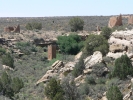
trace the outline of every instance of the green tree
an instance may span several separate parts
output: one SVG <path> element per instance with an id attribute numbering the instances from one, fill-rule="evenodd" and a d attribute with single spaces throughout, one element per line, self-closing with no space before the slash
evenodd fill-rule
<path id="1" fill-rule="evenodd" d="M 84 69 L 85 69 L 84 60 L 83 61 L 83 56 L 81 56 L 81 59 L 80 57 L 79 62 L 77 62 L 72 72 L 73 76 L 76 77 L 82 74 Z"/>
<path id="2" fill-rule="evenodd" d="M 83 30 L 84 24 L 84 22 L 81 18 L 77 17 L 72 17 L 74 18 L 70 19 L 69 24 L 71 28 L 71 31 L 74 32 L 78 31 L 79 29 L 79 31 Z"/>
<path id="3" fill-rule="evenodd" d="M 45 95 L 51 100 L 65 100 L 63 98 L 63 93 L 64 93 L 62 88 L 59 82 L 55 80 L 57 79 L 53 78 L 51 79 L 50 80 L 48 84 L 47 84 L 45 88 L 45 93 L 44 91 Z M 59 97 L 60 99 L 58 99 Z M 63 99 L 61 99 L 61 98 L 62 98 Z"/>
<path id="4" fill-rule="evenodd" d="M 42 24 L 41 23 L 33 22 L 31 23 L 27 23 L 25 27 L 27 30 L 32 30 L 36 29 L 41 30 L 42 28 Z"/>
<path id="5" fill-rule="evenodd" d="M 61 51 L 67 54 L 74 54 L 74 55 L 78 53 L 81 49 L 83 46 L 83 42 L 81 40 L 80 36 L 72 34 L 68 36 L 59 36 L 58 38 L 58 42 L 57 42 Z"/>
<path id="6" fill-rule="evenodd" d="M 109 38 L 112 32 L 112 29 L 108 27 L 106 27 L 102 28 L 101 36 L 102 34 L 106 39 L 110 39 Z"/>
<path id="7" fill-rule="evenodd" d="M 13 96 L 20 91 L 21 88 L 23 88 L 23 81 L 21 79 L 17 78 L 13 78 L 13 79 L 5 72 L 3 72 L 1 77 L 0 80 L 0 93 L 3 95 L 8 97 L 12 99 Z"/>
<path id="8" fill-rule="evenodd" d="M 127 55 L 122 55 L 120 58 L 116 59 L 114 69 L 112 73 L 112 77 L 120 77 L 118 78 L 123 79 L 127 78 L 127 75 L 133 75 L 133 67 L 131 61 L 128 57 Z"/>
<path id="9" fill-rule="evenodd" d="M 27 23 L 25 27 L 27 30 L 32 30 L 32 26 L 31 23 Z"/>
<path id="10" fill-rule="evenodd" d="M 8 67 L 14 68 L 14 60 L 12 56 L 8 53 L 8 54 L 3 55 L 2 58 L 2 64 L 5 65 L 10 66 Z"/>
<path id="11" fill-rule="evenodd" d="M 87 55 L 91 55 L 94 53 L 92 52 L 99 51 L 104 55 L 106 55 L 108 53 L 109 49 L 108 41 L 101 35 L 95 35 L 91 34 L 93 35 L 89 35 L 85 42 L 84 54 Z"/>
<path id="12" fill-rule="evenodd" d="M 123 98 L 122 94 L 117 86 L 111 86 L 108 90 L 106 94 L 108 100 L 123 100 Z"/>

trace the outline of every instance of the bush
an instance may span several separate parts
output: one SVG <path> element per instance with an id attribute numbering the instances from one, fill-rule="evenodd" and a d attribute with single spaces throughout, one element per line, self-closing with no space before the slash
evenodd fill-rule
<path id="1" fill-rule="evenodd" d="M 109 88 L 106 94 L 108 100 L 123 100 L 123 98 L 122 94 L 117 86 L 113 86 Z"/>
<path id="2" fill-rule="evenodd" d="M 73 76 L 77 77 L 78 76 L 83 73 L 83 71 L 85 68 L 83 57 L 81 55 L 81 59 L 80 57 L 78 64 L 77 62 L 72 72 Z"/>
<path id="3" fill-rule="evenodd" d="M 91 75 L 87 75 L 85 79 L 86 83 L 93 85 L 96 84 L 95 80 L 95 76 Z"/>
<path id="4" fill-rule="evenodd" d="M 8 54 L 3 55 L 2 58 L 2 64 L 5 65 L 10 66 L 8 67 L 14 68 L 14 60 L 12 56 L 8 53 Z"/>
<path id="5" fill-rule="evenodd" d="M 80 51 L 83 46 L 83 42 L 81 42 L 81 40 L 80 36 L 72 34 L 68 36 L 59 36 L 58 38 L 58 42 L 57 42 L 62 53 L 63 51 L 63 53 L 75 55 L 76 54 Z"/>
<path id="6" fill-rule="evenodd" d="M 35 23 L 27 23 L 25 27 L 26 27 L 27 30 L 35 30 L 33 29 L 41 30 L 42 29 L 42 25 L 43 24 L 39 23 L 33 22 Z"/>
<path id="7" fill-rule="evenodd" d="M 99 51 L 104 55 L 106 55 L 107 54 L 109 50 L 109 46 L 107 40 L 101 35 L 95 35 L 91 34 L 93 35 L 89 35 L 85 42 L 84 54 L 88 55 L 92 55 L 94 53 L 92 52 Z"/>
<path id="8" fill-rule="evenodd" d="M 0 93 L 3 93 L 1 94 L 10 98 L 12 98 L 14 95 L 15 94 L 19 92 L 22 87 L 23 89 L 24 84 L 23 86 L 23 81 L 17 77 L 18 78 L 12 78 L 5 72 L 3 72 L 1 77 L 0 80 Z"/>
<path id="9" fill-rule="evenodd" d="M 72 18 L 69 22 L 70 28 L 71 26 L 71 31 L 74 32 L 78 31 L 79 29 L 79 31 L 82 30 L 83 30 L 84 25 L 84 21 L 81 19 L 77 17 Z"/>
<path id="10" fill-rule="evenodd" d="M 106 39 L 110 39 L 109 38 L 112 32 L 111 28 L 107 27 L 106 27 L 102 28 L 101 36 L 102 34 Z"/>
<path id="11" fill-rule="evenodd" d="M 0 55 L 6 54 L 6 50 L 0 46 Z"/>
<path id="12" fill-rule="evenodd" d="M 65 100 L 63 98 L 63 93 L 64 93 L 62 88 L 59 82 L 55 80 L 57 79 L 53 78 L 51 79 L 50 80 L 48 84 L 47 84 L 45 88 L 45 93 L 44 91 L 45 95 L 51 100 Z M 61 99 L 59 99 L 59 98 L 60 98 Z"/>
<path id="13" fill-rule="evenodd" d="M 133 73 L 133 67 L 131 61 L 128 57 L 127 55 L 122 55 L 120 58 L 116 59 L 115 64 L 115 65 L 114 69 L 112 73 L 112 77 L 120 77 L 118 78 L 123 79 L 127 78 L 127 75 L 131 75 L 132 77 Z"/>

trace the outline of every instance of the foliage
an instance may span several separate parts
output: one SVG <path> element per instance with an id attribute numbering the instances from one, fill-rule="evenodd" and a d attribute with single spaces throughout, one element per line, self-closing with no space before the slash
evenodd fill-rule
<path id="1" fill-rule="evenodd" d="M 71 28 L 71 31 L 74 32 L 78 31 L 79 29 L 79 31 L 82 30 L 83 30 L 84 25 L 84 21 L 78 17 L 73 17 L 75 18 L 70 19 L 69 24 Z"/>
<path id="2" fill-rule="evenodd" d="M 92 52 L 99 51 L 104 55 L 106 55 L 106 52 L 107 54 L 109 50 L 109 46 L 107 40 L 101 35 L 95 35 L 91 34 L 93 35 L 89 35 L 85 42 L 85 45 L 84 54 L 88 55 L 92 55 L 94 53 Z"/>
<path id="3" fill-rule="evenodd" d="M 36 29 L 41 30 L 42 28 L 42 24 L 40 23 L 34 22 L 32 23 L 27 23 L 25 27 L 26 27 L 27 30 L 32 30 Z"/>
<path id="4" fill-rule="evenodd" d="M 107 66 L 103 63 L 98 63 L 92 66 L 93 71 L 92 72 L 92 73 L 99 77 L 106 76 L 107 72 L 106 74 L 104 70 L 106 67 Z"/>
<path id="5" fill-rule="evenodd" d="M 118 87 L 113 85 L 113 86 L 109 88 L 106 94 L 108 100 L 123 100 L 123 97 L 121 92 L 120 91 Z"/>
<path id="6" fill-rule="evenodd" d="M 81 42 L 81 40 L 80 36 L 72 34 L 68 36 L 59 36 L 58 38 L 58 42 L 57 42 L 61 51 L 62 52 L 66 54 L 73 54 L 71 55 L 75 54 L 74 55 L 76 54 L 80 51 L 83 46 L 83 42 Z"/>
<path id="7" fill-rule="evenodd" d="M 10 98 L 12 98 L 14 95 L 15 94 L 19 92 L 21 88 L 23 88 L 24 85 L 22 80 L 17 77 L 18 78 L 13 78 L 13 79 L 5 72 L 3 72 L 1 77 L 0 80 L 0 92 L 1 94 Z"/>
<path id="8" fill-rule="evenodd" d="M 2 55 L 6 53 L 6 50 L 0 46 L 0 55 Z"/>
<path id="9" fill-rule="evenodd" d="M 85 79 L 86 83 L 93 85 L 96 84 L 95 80 L 95 76 L 91 75 L 87 75 Z"/>
<path id="10" fill-rule="evenodd" d="M 69 76 L 65 77 L 62 83 L 62 85 L 64 92 L 64 99 L 67 100 L 81 100 L 79 99 L 80 97 L 78 90 L 74 81 L 74 78 L 72 76 L 68 75 Z"/>
<path id="11" fill-rule="evenodd" d="M 127 55 L 122 55 L 120 58 L 116 59 L 115 64 L 115 65 L 114 69 L 112 73 L 112 77 L 119 77 L 120 79 L 124 79 L 128 76 L 126 75 L 133 75 L 133 69 L 131 61 L 128 57 Z"/>
<path id="12" fill-rule="evenodd" d="M 73 76 L 76 77 L 83 73 L 83 71 L 85 68 L 83 57 L 82 55 L 81 58 L 80 57 L 79 62 L 77 62 L 72 72 Z"/>
<path id="13" fill-rule="evenodd" d="M 55 80 L 57 79 L 53 78 L 51 79 L 50 80 L 48 84 L 47 84 L 45 88 L 45 92 L 44 92 L 47 97 L 51 100 L 64 100 L 63 98 L 63 94 L 64 92 L 59 82 Z M 61 99 L 59 99 L 59 98 L 60 98 Z"/>
<path id="14" fill-rule="evenodd" d="M 5 65 L 10 66 L 8 67 L 14 68 L 14 60 L 12 56 L 8 53 L 8 54 L 3 55 L 2 58 L 2 64 Z"/>
<path id="15" fill-rule="evenodd" d="M 37 51 L 36 47 L 28 42 L 18 42 L 14 45 L 16 45 L 16 48 L 21 50 L 21 52 L 28 55 L 32 52 L 37 52 Z"/>
<path id="16" fill-rule="evenodd" d="M 112 32 L 111 28 L 107 27 L 103 27 L 102 30 L 101 35 L 103 35 L 106 39 L 110 39 L 109 38 Z"/>

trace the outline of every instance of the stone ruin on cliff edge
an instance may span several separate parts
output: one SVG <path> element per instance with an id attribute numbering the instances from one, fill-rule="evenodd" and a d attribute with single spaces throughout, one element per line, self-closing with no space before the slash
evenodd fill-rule
<path id="1" fill-rule="evenodd" d="M 108 27 L 113 28 L 115 26 L 121 26 L 122 24 L 122 15 L 121 14 L 118 16 L 114 16 L 110 18 L 108 25 Z"/>
<path id="2" fill-rule="evenodd" d="M 20 25 L 19 25 L 12 27 L 13 26 L 9 26 L 4 28 L 4 32 L 9 32 L 20 33 Z"/>

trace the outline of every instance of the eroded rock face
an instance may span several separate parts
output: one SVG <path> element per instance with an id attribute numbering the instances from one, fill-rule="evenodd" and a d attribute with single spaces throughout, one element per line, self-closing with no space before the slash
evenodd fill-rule
<path id="1" fill-rule="evenodd" d="M 110 18 L 108 25 L 108 27 L 113 28 L 111 27 L 117 26 L 121 26 L 122 24 L 122 16 L 120 14 L 119 16 L 115 16 Z"/>
<path id="2" fill-rule="evenodd" d="M 20 25 L 18 25 L 14 27 L 9 26 L 4 28 L 4 32 L 11 32 L 20 33 Z"/>
<path id="3" fill-rule="evenodd" d="M 129 16 L 128 19 L 128 24 L 133 24 L 133 16 Z"/>
<path id="4" fill-rule="evenodd" d="M 102 53 L 99 51 L 97 51 L 93 53 L 94 54 L 88 57 L 84 60 L 85 66 L 86 69 L 90 68 L 94 65 L 98 63 L 102 62 L 103 58 L 102 60 Z"/>

